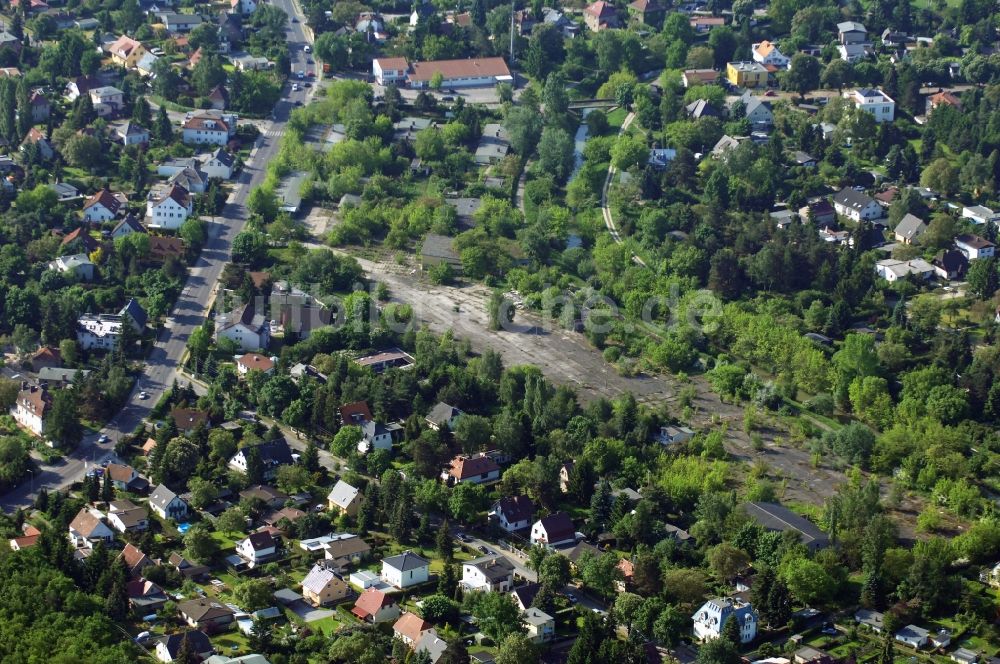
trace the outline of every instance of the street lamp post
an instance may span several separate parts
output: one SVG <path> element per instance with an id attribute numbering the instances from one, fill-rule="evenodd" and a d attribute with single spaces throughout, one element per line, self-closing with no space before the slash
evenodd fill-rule
<path id="1" fill-rule="evenodd" d="M 34 471 L 30 469 L 27 469 L 26 472 L 28 472 L 30 477 L 29 492 L 29 493 L 33 493 L 33 485 Z"/>

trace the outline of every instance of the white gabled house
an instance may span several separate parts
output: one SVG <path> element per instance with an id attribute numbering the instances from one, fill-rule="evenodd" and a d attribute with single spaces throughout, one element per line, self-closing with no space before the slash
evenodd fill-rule
<path id="1" fill-rule="evenodd" d="M 164 485 L 160 484 L 154 489 L 149 498 L 149 505 L 151 510 L 161 518 L 179 521 L 185 519 L 188 514 L 189 508 L 187 503 L 175 493 Z"/>
<path id="2" fill-rule="evenodd" d="M 834 196 L 833 201 L 835 212 L 856 222 L 878 219 L 883 217 L 883 209 L 876 200 L 864 193 L 849 187 L 845 187 Z"/>
<path id="3" fill-rule="evenodd" d="M 533 517 L 535 508 L 532 500 L 528 496 L 519 495 L 511 497 L 503 497 L 493 504 L 487 517 L 505 531 L 512 532 L 529 528 Z"/>
<path id="4" fill-rule="evenodd" d="M 752 45 L 752 52 L 753 60 L 765 66 L 770 65 L 783 69 L 789 68 L 790 62 L 790 58 L 782 54 L 775 44 L 767 40 Z"/>
<path id="5" fill-rule="evenodd" d="M 184 187 L 175 184 L 158 192 L 151 192 L 147 200 L 147 216 L 149 220 L 148 226 L 151 228 L 167 230 L 175 230 L 181 227 L 193 211 L 192 197 Z"/>
<path id="6" fill-rule="evenodd" d="M 189 118 L 182 126 L 182 140 L 184 144 L 193 145 L 210 145 L 225 146 L 233 134 L 233 129 L 225 119 L 217 118 L 207 115 L 199 115 Z"/>
<path id="7" fill-rule="evenodd" d="M 235 164 L 235 156 L 228 152 L 222 148 L 220 148 L 206 158 L 201 167 L 202 171 L 211 178 L 218 178 L 223 180 L 227 180 L 231 178 Z"/>
<path id="8" fill-rule="evenodd" d="M 236 545 L 236 551 L 239 556 L 245 560 L 252 566 L 265 561 L 275 556 L 277 552 L 277 545 L 271 533 L 265 531 L 263 532 L 256 532 L 241 540 Z"/>

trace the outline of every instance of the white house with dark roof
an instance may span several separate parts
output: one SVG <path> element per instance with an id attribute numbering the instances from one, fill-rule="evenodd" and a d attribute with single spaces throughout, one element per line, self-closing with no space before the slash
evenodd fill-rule
<path id="1" fill-rule="evenodd" d="M 217 317 L 216 322 L 215 335 L 216 341 L 223 338 L 229 339 L 235 343 L 240 350 L 247 351 L 253 351 L 267 347 L 269 342 L 270 328 L 263 313 L 258 313 L 254 305 L 251 301 Z"/>
<path id="2" fill-rule="evenodd" d="M 221 147 L 206 158 L 201 167 L 203 172 L 210 177 L 218 178 L 224 180 L 229 180 L 232 176 L 236 161 L 235 156 Z"/>
<path id="3" fill-rule="evenodd" d="M 513 532 L 529 528 L 534 515 L 535 507 L 533 502 L 528 496 L 518 495 L 519 496 L 503 497 L 493 504 L 488 514 L 489 519 L 508 532 Z"/>
<path id="4" fill-rule="evenodd" d="M 918 626 L 910 624 L 897 631 L 894 635 L 895 640 L 916 649 L 919 649 L 927 644 L 929 635 L 929 631 Z"/>
<path id="5" fill-rule="evenodd" d="M 183 499 L 163 484 L 159 484 L 149 496 L 149 506 L 151 510 L 163 519 L 171 519 L 179 522 L 188 516 L 189 506 Z"/>
<path id="6" fill-rule="evenodd" d="M 92 548 L 94 544 L 101 541 L 107 544 L 113 541 L 114 533 L 104 520 L 104 515 L 97 511 L 82 508 L 69 524 L 68 533 L 71 543 L 77 548 Z"/>
<path id="7" fill-rule="evenodd" d="M 184 187 L 174 184 L 158 192 L 151 192 L 147 200 L 147 216 L 149 220 L 148 227 L 166 230 L 175 230 L 181 227 L 193 211 L 192 197 Z"/>
<path id="8" fill-rule="evenodd" d="M 381 423 L 370 421 L 366 421 L 361 426 L 363 438 L 357 444 L 358 453 L 365 454 L 373 450 L 392 450 L 393 438 L 390 429 Z"/>
<path id="9" fill-rule="evenodd" d="M 383 581 L 400 590 L 427 582 L 429 575 L 429 561 L 410 551 L 406 551 L 401 554 L 383 559 L 382 564 L 381 577 Z"/>
<path id="10" fill-rule="evenodd" d="M 508 592 L 513 588 L 513 582 L 514 566 L 506 557 L 493 554 L 463 562 L 463 574 L 461 582 L 463 589 L 470 591 L 485 591 Z"/>
<path id="11" fill-rule="evenodd" d="M 571 519 L 565 512 L 556 512 L 540 519 L 533 524 L 530 536 L 531 545 L 539 545 L 553 548 L 573 544 L 576 540 L 575 528 Z"/>
<path id="12" fill-rule="evenodd" d="M 876 200 L 864 193 L 849 187 L 845 187 L 834 196 L 833 201 L 835 213 L 849 218 L 856 222 L 878 219 L 883 217 L 883 209 Z"/>
<path id="13" fill-rule="evenodd" d="M 554 618 L 537 607 L 530 607 L 522 612 L 522 620 L 527 629 L 526 636 L 533 642 L 537 644 L 543 643 L 552 640 L 556 634 Z"/>
<path id="14" fill-rule="evenodd" d="M 995 244 L 977 235 L 971 234 L 960 234 L 954 238 L 956 248 L 960 251 L 970 260 L 995 256 Z"/>
<path id="15" fill-rule="evenodd" d="M 749 603 L 733 598 L 713 598 L 704 603 L 692 617 L 694 636 L 703 641 L 719 638 L 722 634 L 726 622 L 731 619 L 737 620 L 740 627 L 739 631 L 741 643 L 748 643 L 756 637 L 758 621 L 757 613 Z"/>
<path id="16" fill-rule="evenodd" d="M 428 424 L 432 429 L 437 430 L 446 424 L 452 431 L 459 418 L 463 415 L 463 411 L 458 408 L 442 402 L 438 402 L 425 417 Z"/>
<path id="17" fill-rule="evenodd" d="M 274 557 L 277 552 L 277 545 L 274 538 L 270 532 L 263 531 L 253 533 L 236 543 L 236 551 L 239 556 L 245 560 L 252 566 L 268 560 Z"/>

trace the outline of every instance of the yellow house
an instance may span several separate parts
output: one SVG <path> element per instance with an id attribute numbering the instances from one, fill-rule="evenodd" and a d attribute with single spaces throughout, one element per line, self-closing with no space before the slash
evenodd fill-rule
<path id="1" fill-rule="evenodd" d="M 350 593 L 350 589 L 344 580 L 332 570 L 317 562 L 302 582 L 302 593 L 304 600 L 313 606 L 318 607 L 337 602 L 346 598 Z"/>
<path id="2" fill-rule="evenodd" d="M 763 87 L 767 84 L 768 71 L 762 64 L 751 61 L 744 61 L 742 62 L 731 62 L 727 64 L 726 74 L 726 78 L 732 85 L 743 88 L 756 88 Z"/>

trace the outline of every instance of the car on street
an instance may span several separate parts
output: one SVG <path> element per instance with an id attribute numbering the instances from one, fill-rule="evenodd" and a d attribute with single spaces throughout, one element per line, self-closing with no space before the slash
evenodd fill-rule
<path id="1" fill-rule="evenodd" d="M 456 536 L 459 540 L 466 543 L 470 542 L 472 538 L 466 534 L 461 532 L 456 535 Z"/>
<path id="2" fill-rule="evenodd" d="M 300 89 L 299 84 L 295 83 L 293 83 L 291 87 L 292 92 L 297 91 Z"/>
<path id="3" fill-rule="evenodd" d="M 311 78 L 314 77 L 314 71 L 310 70 L 307 73 L 307 77 Z"/>
<path id="4" fill-rule="evenodd" d="M 311 52 L 311 48 L 309 45 L 305 45 L 303 49 L 305 53 L 309 53 Z"/>
<path id="5" fill-rule="evenodd" d="M 145 391 L 141 391 L 137 397 L 141 400 L 145 400 L 149 398 L 149 394 Z"/>
<path id="6" fill-rule="evenodd" d="M 297 23 L 299 22 L 297 18 L 296 17 L 292 17 L 291 22 L 293 23 Z"/>
<path id="7" fill-rule="evenodd" d="M 107 435 L 104 434 L 100 435 L 98 439 L 98 443 L 103 444 L 109 442 L 110 438 Z"/>
<path id="8" fill-rule="evenodd" d="M 579 602 L 578 598 L 573 594 L 568 592 L 565 595 L 567 599 L 571 604 L 575 604 Z"/>
<path id="9" fill-rule="evenodd" d="M 479 545 L 478 550 L 484 554 L 489 554 L 492 552 L 491 551 L 488 547 L 484 546 L 480 546 Z"/>

